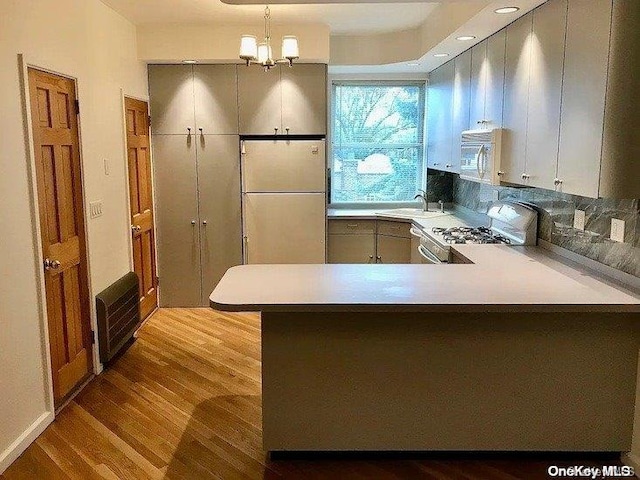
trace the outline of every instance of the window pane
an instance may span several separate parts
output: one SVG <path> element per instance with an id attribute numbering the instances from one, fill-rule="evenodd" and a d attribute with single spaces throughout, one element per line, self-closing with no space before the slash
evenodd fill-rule
<path id="1" fill-rule="evenodd" d="M 423 86 L 409 85 L 404 86 L 372 84 L 352 85 L 334 85 L 332 184 L 332 203 L 349 202 L 403 202 L 412 201 L 417 188 L 421 186 L 423 170 L 423 133 L 422 98 Z"/>

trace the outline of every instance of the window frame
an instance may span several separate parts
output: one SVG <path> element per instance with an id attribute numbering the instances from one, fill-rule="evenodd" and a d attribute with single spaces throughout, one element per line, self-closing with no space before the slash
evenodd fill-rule
<path id="1" fill-rule="evenodd" d="M 369 86 L 400 87 L 409 86 L 420 87 L 419 104 L 419 118 L 418 122 L 422 130 L 422 142 L 407 144 L 388 144 L 393 148 L 417 148 L 421 151 L 422 159 L 422 170 L 419 187 L 425 190 L 427 170 L 426 152 L 427 140 L 426 109 L 427 79 L 392 79 L 388 80 L 382 79 L 331 79 L 328 86 L 330 99 L 329 105 L 328 146 L 328 170 L 330 177 L 328 184 L 329 189 L 327 197 L 329 209 L 389 209 L 422 206 L 421 201 L 414 200 L 401 202 L 333 202 L 332 195 L 334 149 L 335 147 L 333 136 L 335 129 L 336 93 L 336 86 Z"/>

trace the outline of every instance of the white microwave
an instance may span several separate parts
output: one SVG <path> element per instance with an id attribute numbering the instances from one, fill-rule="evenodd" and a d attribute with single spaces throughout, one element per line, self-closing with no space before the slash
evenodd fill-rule
<path id="1" fill-rule="evenodd" d="M 502 137 L 503 129 L 498 128 L 490 130 L 471 130 L 462 132 L 461 141 L 461 166 L 460 177 L 467 180 L 493 185 L 500 185 L 500 161 L 502 145 Z"/>

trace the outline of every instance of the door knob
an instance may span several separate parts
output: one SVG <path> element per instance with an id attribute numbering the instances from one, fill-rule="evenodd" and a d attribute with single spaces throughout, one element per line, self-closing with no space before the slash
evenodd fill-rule
<path id="1" fill-rule="evenodd" d="M 45 270 L 56 270 L 61 266 L 60 262 L 56 260 L 52 260 L 48 258 L 47 257 L 44 261 L 44 266 Z"/>

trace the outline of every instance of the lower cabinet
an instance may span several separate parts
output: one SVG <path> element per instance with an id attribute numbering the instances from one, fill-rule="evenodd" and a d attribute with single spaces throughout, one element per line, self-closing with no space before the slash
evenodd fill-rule
<path id="1" fill-rule="evenodd" d="M 405 222 L 343 219 L 333 219 L 329 221 L 328 252 L 328 263 L 339 264 L 393 263 L 411 263 L 411 240 L 409 232 L 410 224 Z"/>
<path id="2" fill-rule="evenodd" d="M 239 137 L 235 135 L 153 135 L 153 155 L 156 198 L 157 242 L 160 307 L 181 307 L 208 306 L 208 296 L 229 267 L 242 264 L 242 247 L 240 177 L 240 170 L 238 157 Z"/>

